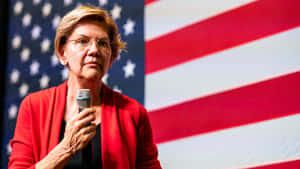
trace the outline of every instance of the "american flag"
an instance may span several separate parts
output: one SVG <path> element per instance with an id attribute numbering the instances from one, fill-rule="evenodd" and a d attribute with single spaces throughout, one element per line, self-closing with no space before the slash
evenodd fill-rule
<path id="1" fill-rule="evenodd" d="M 245 168 L 260 169 L 279 168 L 296 169 L 300 168 L 300 29 L 300 1 L 294 0 L 228 0 L 224 1 L 202 0 L 168 0 L 124 1 L 100 0 L 87 2 L 106 9 L 117 22 L 122 39 L 128 43 L 128 52 L 123 52 L 103 80 L 112 88 L 136 99 L 148 109 L 154 135 L 154 139 L 158 146 L 160 161 L 164 169 L 222 169 Z M 67 78 L 67 69 L 59 65 L 53 51 L 53 40 L 58 22 L 66 12 L 80 5 L 85 5 L 87 1 L 63 0 L 65 1 L 35 0 L 30 1 L 10 0 L 10 16 L 9 20 L 7 68 L 4 118 L 5 118 L 2 146 L 2 168 L 6 168 L 10 148 L 8 144 L 13 134 L 19 102 L 29 93 L 59 84 Z"/>

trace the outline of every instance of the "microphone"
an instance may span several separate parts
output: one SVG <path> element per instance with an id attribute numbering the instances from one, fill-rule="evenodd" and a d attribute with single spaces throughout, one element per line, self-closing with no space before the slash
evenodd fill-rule
<path id="1" fill-rule="evenodd" d="M 91 94 L 89 89 L 80 89 L 77 91 L 77 95 L 76 98 L 79 108 L 79 112 L 80 112 L 85 108 L 91 107 L 90 106 L 91 98 Z"/>
<path id="2" fill-rule="evenodd" d="M 79 108 L 79 112 L 80 112 L 85 108 L 87 108 L 91 106 L 91 94 L 89 89 L 79 89 L 77 92 L 76 100 Z M 90 141 L 84 149 L 83 147 L 82 154 L 82 161 L 85 168 L 90 168 L 93 163 L 94 159 L 93 158 L 93 150 L 92 141 Z"/>

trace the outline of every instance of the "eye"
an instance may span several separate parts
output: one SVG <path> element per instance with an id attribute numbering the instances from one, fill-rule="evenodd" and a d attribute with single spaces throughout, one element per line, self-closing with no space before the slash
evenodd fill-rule
<path id="1" fill-rule="evenodd" d="M 89 42 L 89 40 L 87 39 L 78 39 L 77 42 L 78 44 L 82 44 L 82 45 L 90 43 Z"/>
<path id="2" fill-rule="evenodd" d="M 109 44 L 108 41 L 104 40 L 98 40 L 97 42 L 98 46 L 104 47 L 108 47 Z"/>

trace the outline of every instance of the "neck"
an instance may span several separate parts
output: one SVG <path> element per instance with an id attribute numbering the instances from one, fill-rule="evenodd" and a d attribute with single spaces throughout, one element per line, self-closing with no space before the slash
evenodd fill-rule
<path id="1" fill-rule="evenodd" d="M 74 103 L 76 102 L 76 98 L 77 90 L 82 89 L 90 89 L 91 95 L 91 104 L 94 105 L 100 105 L 101 101 L 100 92 L 101 92 L 102 82 L 101 80 L 87 79 L 77 78 L 73 76 L 69 76 L 68 83 L 67 99 L 69 103 Z"/>

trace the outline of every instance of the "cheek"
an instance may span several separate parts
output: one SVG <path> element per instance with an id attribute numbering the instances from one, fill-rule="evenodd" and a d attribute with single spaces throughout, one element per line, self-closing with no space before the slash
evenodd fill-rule
<path id="1" fill-rule="evenodd" d="M 104 50 L 103 52 L 102 50 L 102 55 L 106 57 L 106 58 L 110 58 L 112 54 L 111 50 Z"/>
<path id="2" fill-rule="evenodd" d="M 113 54 L 109 51 L 102 51 L 101 54 L 101 59 L 103 62 L 104 63 L 105 61 L 105 64 L 110 64 L 112 59 L 111 55 L 112 56 L 111 54 Z"/>
<path id="3" fill-rule="evenodd" d="M 68 53 L 67 54 L 70 59 L 71 57 L 71 59 L 76 57 L 76 59 L 78 59 L 84 56 L 85 52 L 86 51 L 81 50 L 77 50 L 73 48 L 69 48 Z"/>
<path id="4" fill-rule="evenodd" d="M 84 53 L 81 51 L 74 51 L 70 50 L 67 54 L 69 65 L 70 66 L 74 68 L 74 66 L 80 66 L 83 62 L 84 57 Z"/>

